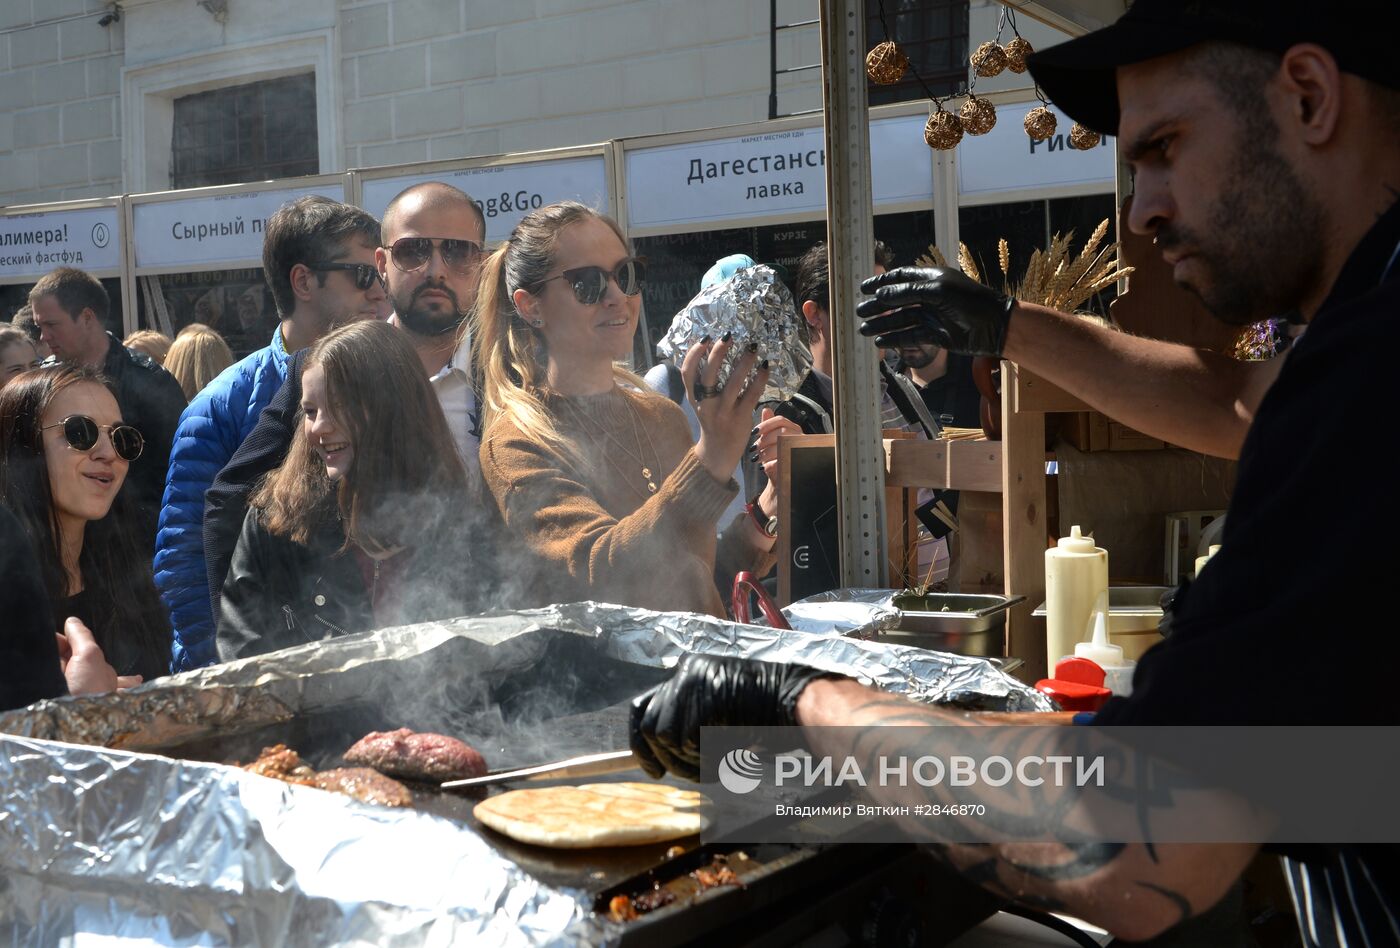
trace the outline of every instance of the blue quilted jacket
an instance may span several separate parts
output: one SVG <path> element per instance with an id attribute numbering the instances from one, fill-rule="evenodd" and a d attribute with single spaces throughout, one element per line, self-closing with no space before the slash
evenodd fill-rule
<path id="1" fill-rule="evenodd" d="M 172 447 L 157 535 L 154 568 L 156 585 L 169 612 L 174 633 L 172 673 L 216 663 L 215 634 L 203 547 L 202 530 L 206 491 L 256 423 L 261 412 L 285 380 L 289 356 L 285 353 L 278 329 L 269 345 L 229 367 L 193 398 L 181 416 Z"/>

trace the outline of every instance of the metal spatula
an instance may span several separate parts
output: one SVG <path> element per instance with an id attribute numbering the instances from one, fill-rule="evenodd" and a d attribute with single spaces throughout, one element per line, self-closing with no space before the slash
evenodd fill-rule
<path id="1" fill-rule="evenodd" d="M 521 781 L 581 778 L 623 772 L 634 769 L 640 769 L 639 761 L 629 749 L 581 756 L 555 762 L 508 770 L 496 771 L 481 777 L 444 782 L 440 785 L 442 789 L 455 789 Z"/>

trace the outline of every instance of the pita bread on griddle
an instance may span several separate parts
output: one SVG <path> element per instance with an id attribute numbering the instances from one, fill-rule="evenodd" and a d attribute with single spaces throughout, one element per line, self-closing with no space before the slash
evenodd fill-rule
<path id="1" fill-rule="evenodd" d="M 477 803 L 473 814 L 483 824 L 515 840 L 539 846 L 572 849 L 642 845 L 682 838 L 699 833 L 709 825 L 709 820 L 697 810 L 711 802 L 701 793 L 659 784 L 623 782 L 550 787 L 509 791 Z"/>

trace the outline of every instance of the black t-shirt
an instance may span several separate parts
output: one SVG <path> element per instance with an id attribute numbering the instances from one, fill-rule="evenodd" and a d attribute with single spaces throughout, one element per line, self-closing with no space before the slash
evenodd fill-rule
<path id="1" fill-rule="evenodd" d="M 1400 671 L 1400 637 L 1386 611 L 1371 608 L 1372 597 L 1392 588 L 1397 560 L 1392 545 L 1400 534 L 1400 507 L 1394 496 L 1397 479 L 1389 457 L 1394 342 L 1400 312 L 1400 202 L 1371 229 L 1350 257 L 1323 306 L 1294 346 L 1257 413 L 1242 450 L 1221 549 L 1177 600 L 1170 637 L 1142 656 L 1129 698 L 1111 700 L 1097 716 L 1096 724 L 1151 725 L 1355 725 L 1400 723 L 1397 676 Z M 1308 944 L 1341 945 L 1340 930 L 1355 944 L 1400 945 L 1400 861 L 1393 846 L 1283 847 Z"/>
<path id="2" fill-rule="evenodd" d="M 29 540 L 19 522 L 8 509 L 0 505 L 0 711 L 26 706 L 38 700 L 66 695 L 67 689 L 61 673 L 54 624 Z"/>
<path id="3" fill-rule="evenodd" d="M 60 623 L 70 616 L 79 618 L 92 633 L 108 664 L 121 676 L 141 674 L 143 681 L 150 681 L 168 674 L 168 639 L 163 650 L 153 651 L 143 648 L 138 630 L 117 625 L 112 616 L 110 602 L 95 589 L 87 588 L 64 600 L 58 607 Z"/>
<path id="4" fill-rule="evenodd" d="M 911 378 L 930 412 L 940 425 L 964 428 L 977 428 L 981 427 L 980 410 L 981 397 L 974 383 L 971 369 L 972 361 L 970 357 L 948 352 L 945 375 L 929 382 L 926 386 Z"/>

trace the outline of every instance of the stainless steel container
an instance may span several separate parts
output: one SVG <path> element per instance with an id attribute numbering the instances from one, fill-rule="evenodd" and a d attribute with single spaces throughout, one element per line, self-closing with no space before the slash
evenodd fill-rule
<path id="1" fill-rule="evenodd" d="M 1001 657 L 1005 651 L 1006 610 L 1025 598 L 983 594 L 930 593 L 919 597 L 909 592 L 893 595 L 892 605 L 901 610 L 901 619 L 894 628 L 874 635 L 873 640 L 979 657 Z"/>
<path id="2" fill-rule="evenodd" d="M 1123 647 L 1125 659 L 1137 660 L 1153 645 L 1162 640 L 1157 627 L 1163 615 L 1161 600 L 1174 587 L 1160 586 L 1120 586 L 1109 588 L 1109 605 L 1108 628 L 1111 643 Z M 1046 616 L 1046 604 L 1042 602 L 1032 614 L 1037 617 Z M 1052 664 L 1059 657 L 1051 657 Z"/>

